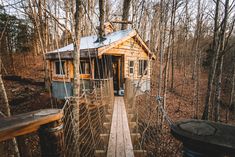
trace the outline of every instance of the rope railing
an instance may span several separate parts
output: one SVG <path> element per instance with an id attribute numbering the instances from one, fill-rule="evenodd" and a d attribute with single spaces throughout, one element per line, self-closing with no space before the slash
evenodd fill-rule
<path id="1" fill-rule="evenodd" d="M 45 156 L 45 152 L 54 154 L 59 153 L 56 156 L 76 157 L 81 156 L 95 156 L 96 151 L 98 150 L 105 153 L 107 151 L 108 143 L 100 136 L 103 134 L 109 135 L 109 130 L 103 125 L 107 121 L 106 117 L 109 109 L 112 109 L 114 99 L 112 78 L 108 79 L 91 81 L 91 88 L 84 90 L 80 93 L 79 102 L 78 106 L 72 105 L 73 97 L 66 97 L 62 109 L 53 109 L 53 111 L 64 111 L 61 113 L 50 115 L 51 110 L 45 110 L 42 116 L 37 112 L 29 113 L 20 117 L 23 119 L 14 118 L 14 116 L 1 119 L 0 132 L 0 150 L 1 156 L 6 157 L 15 156 L 12 149 L 13 144 L 8 141 L 12 138 L 17 137 L 18 146 L 20 149 L 20 156 L 29 156 L 33 154 L 38 156 L 43 155 Z M 8 119 L 19 120 L 13 124 L 18 131 L 8 132 L 3 130 L 10 128 L 11 130 L 11 123 L 7 124 Z M 26 118 L 31 118 L 32 124 L 24 125 Z M 47 145 L 61 146 L 57 149 L 53 150 L 47 150 L 51 148 Z M 34 120 L 39 115 L 39 124 L 35 126 Z M 55 125 L 53 119 L 49 118 L 57 115 L 57 117 Z M 21 124 L 25 126 L 26 130 L 22 130 Z M 42 135 L 39 130 L 47 133 Z M 54 124 L 47 126 L 47 123 L 52 123 Z M 61 129 L 63 130 L 63 134 L 60 133 Z M 78 107 L 79 111 L 78 113 L 76 108 Z M 43 116 L 47 117 L 46 119 L 42 117 Z M 59 119 L 61 122 L 57 123 Z M 40 128 L 42 124 L 43 129 Z M 62 122 L 62 125 L 58 124 Z"/>
<path id="2" fill-rule="evenodd" d="M 79 106 L 79 117 L 79 122 L 74 121 L 74 116 L 78 116 L 73 113 L 73 107 L 70 102 L 71 101 L 66 101 L 64 108 L 63 106 L 64 112 L 64 122 L 65 128 L 64 126 L 65 138 L 65 156 L 95 156 L 96 150 L 101 150 L 106 151 L 108 143 L 104 142 L 100 135 L 105 133 L 108 131 L 104 128 L 105 116 L 107 113 L 107 109 L 112 108 L 114 98 L 112 88 L 112 79 L 108 79 L 104 80 L 91 80 L 90 85 L 90 90 L 86 90 L 81 94 Z M 75 126 L 79 124 L 79 130 L 76 130 Z M 73 135 L 77 132 L 79 136 Z"/>
<path id="3" fill-rule="evenodd" d="M 141 91 L 139 87 L 130 79 L 127 79 L 125 83 L 125 100 L 127 108 L 131 109 L 134 114 L 134 119 L 137 125 L 135 127 L 133 133 L 139 133 L 140 137 L 136 143 L 134 143 L 134 149 L 144 150 L 147 154 L 147 156 L 156 156 L 159 154 L 163 154 L 168 151 L 166 150 L 171 148 L 169 144 L 174 143 L 166 140 L 172 140 L 171 138 L 165 137 L 167 136 L 163 128 L 170 127 L 174 125 L 174 123 L 168 115 L 162 105 L 162 98 L 159 96 L 151 95 L 150 91 L 144 91 L 146 92 Z M 163 117 L 167 123 L 163 124 L 160 122 Z"/>

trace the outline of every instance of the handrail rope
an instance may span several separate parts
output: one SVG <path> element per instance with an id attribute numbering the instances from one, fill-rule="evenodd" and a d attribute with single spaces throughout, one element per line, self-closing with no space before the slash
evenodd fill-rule
<path id="1" fill-rule="evenodd" d="M 139 91 L 144 94 L 149 95 L 147 96 L 154 97 L 156 101 L 156 104 L 157 102 L 159 109 L 160 107 L 160 110 L 162 113 L 164 117 L 167 121 L 169 125 L 170 126 L 174 126 L 174 123 L 169 116 L 166 110 L 163 108 L 162 101 L 163 98 L 160 96 L 159 95 L 153 96 L 146 92 L 141 91 L 143 90 L 136 89 Z"/>
<path id="2" fill-rule="evenodd" d="M 174 126 L 174 123 L 169 116 L 166 110 L 163 108 L 162 103 L 162 97 L 158 95 L 157 96 L 153 96 L 146 92 L 144 92 L 138 88 L 137 91 L 141 92 L 143 94 L 149 95 L 150 97 L 154 97 L 157 103 L 159 108 L 160 108 L 160 110 L 164 116 L 164 119 L 165 117 L 167 121 L 170 126 Z"/>
<path id="3" fill-rule="evenodd" d="M 65 69 L 62 68 L 62 62 L 60 54 L 58 50 L 57 48 L 57 51 L 60 65 L 59 68 L 60 66 L 60 72 L 62 75 L 64 88 L 66 96 L 67 98 L 68 96 L 68 91 L 65 80 Z M 58 45 L 57 44 L 57 46 L 58 46 Z"/>
<path id="4" fill-rule="evenodd" d="M 160 96 L 155 96 L 156 100 L 156 102 L 159 108 L 163 115 L 163 117 L 171 128 L 172 127 L 175 125 L 174 123 L 168 115 L 167 111 L 163 108 L 162 104 L 162 100 Z M 148 65 L 144 72 L 139 79 L 137 85 L 136 89 L 135 87 L 134 90 L 134 97 L 136 97 L 138 91 L 140 91 L 142 93 L 147 94 L 147 93 L 142 91 L 140 87 L 140 85 L 141 85 L 145 82 L 141 83 L 140 83 L 143 77 L 143 74 L 145 74 L 145 73 L 148 68 L 149 64 Z M 150 121 L 149 119 L 147 126 L 144 130 L 142 134 L 142 138 L 140 143 L 139 143 L 141 150 L 142 148 L 142 146 L 144 139 L 143 133 L 144 135 L 146 132 L 148 127 L 149 127 L 152 115 L 151 113 L 150 117 Z M 134 87 L 137 84 L 133 83 L 132 79 L 131 81 Z M 155 109 L 157 112 L 156 108 L 157 110 L 157 105 Z M 137 116 L 137 120 L 138 122 L 138 118 Z M 151 94 L 150 96 L 152 97 Z M 146 82 L 147 84 L 147 81 Z"/>
<path id="5" fill-rule="evenodd" d="M 95 83 L 94 81 L 95 88 L 91 91 L 89 91 L 83 90 L 85 91 L 81 94 L 79 98 L 83 98 L 84 96 L 86 103 L 87 101 L 87 97 L 91 96 L 95 94 L 96 95 L 95 97 L 97 101 L 98 99 L 97 87 L 100 86 L 100 93 L 102 96 L 103 90 L 102 92 L 103 79 L 100 78 L 100 71 L 99 67 L 97 54 L 96 57 L 96 61 L 99 73 L 99 79 L 94 79 Z M 89 119 L 83 122 L 85 123 L 90 123 L 90 126 L 92 126 L 92 123 L 95 125 L 96 131 L 102 126 L 101 121 L 101 115 L 100 107 L 104 106 L 103 105 L 101 99 L 101 105 L 100 103 L 94 108 L 98 109 L 98 113 L 93 111 L 91 112 L 94 112 L 93 115 L 92 115 L 88 113 L 88 118 Z M 66 123 L 65 126 L 66 128 L 67 126 L 68 130 L 73 129 L 72 125 L 75 125 L 73 117 L 75 113 L 72 114 L 69 109 L 70 109 L 70 105 L 71 97 L 69 97 L 66 95 L 64 104 L 63 109 L 69 117 L 68 116 L 67 122 L 70 118 L 72 121 L 72 123 Z M 92 135 L 88 133 L 82 132 L 80 136 L 78 137 L 82 137 L 79 141 L 83 142 L 88 143 Z M 72 140 L 72 135 L 68 132 L 69 133 L 64 136 L 66 136 L 65 138 L 72 143 L 72 145 L 76 144 L 78 141 L 78 139 L 74 139 L 77 141 Z M 92 149 L 83 147 L 81 145 L 81 151 L 85 151 L 85 155 L 89 155 L 92 151 Z M 70 155 L 74 155 L 72 150 L 68 152 L 69 148 L 70 149 L 68 144 L 66 147 L 66 152 Z M 95 123 L 91 122 L 89 122 L 90 121 L 89 118 L 91 115 Z M 85 89 L 84 81 L 82 78 L 83 88 L 84 89 Z M 86 125 L 85 124 L 79 127 L 82 129 L 84 127 L 86 127 Z M 97 138 L 98 136 L 97 131 L 96 135 L 93 135 L 93 139 L 95 137 Z M 80 114 L 82 115 L 80 116 L 84 116 L 87 114 L 84 112 Z M 97 121 L 94 117 L 99 116 L 99 118 Z M 101 142 L 102 141 L 98 141 L 97 144 L 100 144 Z M 99 81 L 96 86 L 96 80 Z M 102 69 L 103 73 L 104 75 L 104 69 Z M 90 110 L 88 107 L 88 112 L 90 112 Z M 71 148 L 74 150 L 75 148 L 76 147 Z M 103 64 L 103 63 L 104 62 L 100 63 Z M 95 116 L 94 114 L 95 112 Z"/>
<path id="6" fill-rule="evenodd" d="M 95 148 L 96 146 L 96 142 L 95 142 L 93 128 L 91 124 L 91 119 L 90 115 L 91 117 L 90 113 L 91 115 L 90 110 L 88 105 L 88 114 L 89 126 L 91 131 L 92 137 L 92 141 L 94 145 Z M 88 48 L 88 52 L 90 61 L 90 74 L 91 72 L 91 66 L 92 68 L 91 63 L 90 52 Z M 87 103 L 88 101 L 87 100 L 87 96 L 85 97 L 86 101 Z"/>

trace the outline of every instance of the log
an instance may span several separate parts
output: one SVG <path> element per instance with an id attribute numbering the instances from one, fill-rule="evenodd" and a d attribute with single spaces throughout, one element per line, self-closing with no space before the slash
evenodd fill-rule
<path id="1" fill-rule="evenodd" d="M 27 139 L 26 135 L 22 135 L 24 136 L 20 136 L 16 138 L 17 140 L 18 147 L 20 154 L 20 156 L 27 157 L 32 157 L 32 153 L 29 147 L 26 143 L 26 139 Z"/>
<path id="2" fill-rule="evenodd" d="M 41 156 L 44 157 L 54 156 L 57 157 L 63 157 L 64 155 L 64 138 L 63 125 L 62 120 L 58 120 L 44 125 L 39 129 L 39 133 L 41 150 Z"/>

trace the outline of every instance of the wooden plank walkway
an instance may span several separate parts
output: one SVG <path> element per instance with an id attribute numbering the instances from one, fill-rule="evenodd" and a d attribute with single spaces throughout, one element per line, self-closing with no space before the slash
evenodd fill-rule
<path id="1" fill-rule="evenodd" d="M 115 97 L 112 119 L 111 129 L 108 148 L 107 155 L 107 157 L 134 157 L 133 145 L 132 144 L 128 122 L 127 114 L 124 102 L 123 97 Z"/>

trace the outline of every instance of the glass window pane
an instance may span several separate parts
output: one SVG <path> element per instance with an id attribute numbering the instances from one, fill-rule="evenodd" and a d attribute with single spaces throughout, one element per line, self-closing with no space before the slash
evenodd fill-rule
<path id="1" fill-rule="evenodd" d="M 132 67 L 134 66 L 134 61 L 130 61 L 129 64 L 130 62 L 129 66 Z"/>
<path id="2" fill-rule="evenodd" d="M 130 68 L 130 74 L 133 74 L 134 73 L 134 69 L 132 68 Z"/>
<path id="3" fill-rule="evenodd" d="M 60 63 L 60 61 L 56 61 L 55 64 L 55 71 L 56 75 L 64 75 L 65 73 L 65 61 L 61 61 Z"/>

